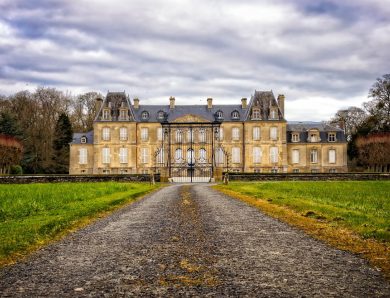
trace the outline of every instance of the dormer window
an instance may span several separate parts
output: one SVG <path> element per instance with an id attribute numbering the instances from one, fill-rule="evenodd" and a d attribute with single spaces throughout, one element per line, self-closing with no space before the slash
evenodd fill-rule
<path id="1" fill-rule="evenodd" d="M 108 109 L 104 109 L 103 112 L 103 120 L 110 120 L 110 110 Z"/>
<path id="2" fill-rule="evenodd" d="M 299 142 L 300 140 L 299 133 L 292 133 L 292 142 Z"/>
<path id="3" fill-rule="evenodd" d="M 308 133 L 308 137 L 307 141 L 310 142 L 319 142 L 321 141 L 320 137 L 319 132 L 318 130 L 310 130 Z"/>
<path id="4" fill-rule="evenodd" d="M 144 120 L 148 120 L 149 118 L 149 113 L 147 111 L 143 111 L 141 114 L 141 119 Z"/>
<path id="5" fill-rule="evenodd" d="M 258 109 L 253 109 L 252 114 L 252 120 L 258 120 L 262 119 L 260 117 L 260 110 Z"/>
<path id="6" fill-rule="evenodd" d="M 219 119 L 223 119 L 223 112 L 221 111 L 217 111 L 216 114 L 216 118 Z"/>
<path id="7" fill-rule="evenodd" d="M 122 120 L 127 120 L 128 118 L 128 116 L 127 109 L 121 109 L 120 112 L 119 119 Z"/>
<path id="8" fill-rule="evenodd" d="M 87 137 L 83 136 L 82 136 L 80 140 L 80 143 L 84 144 L 87 143 Z"/>
<path id="9" fill-rule="evenodd" d="M 331 142 L 336 142 L 336 134 L 335 132 L 331 132 L 329 133 L 328 134 L 328 141 Z"/>
<path id="10" fill-rule="evenodd" d="M 231 115 L 232 117 L 232 119 L 239 119 L 240 116 L 238 111 L 233 111 Z"/>
<path id="11" fill-rule="evenodd" d="M 270 119 L 277 119 L 277 111 L 273 108 L 272 110 L 271 108 L 270 115 Z"/>
<path id="12" fill-rule="evenodd" d="M 158 120 L 162 120 L 166 117 L 163 116 L 165 116 L 163 111 L 159 111 L 157 115 Z"/>

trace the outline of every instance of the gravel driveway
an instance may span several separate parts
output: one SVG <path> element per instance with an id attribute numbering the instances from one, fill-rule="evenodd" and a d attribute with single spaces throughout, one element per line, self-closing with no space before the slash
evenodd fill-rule
<path id="1" fill-rule="evenodd" d="M 349 253 L 332 248 L 307 236 L 303 233 L 263 214 L 256 209 L 211 189 L 208 185 L 171 185 L 71 235 L 62 240 L 39 251 L 23 262 L 0 270 L 0 296 L 32 297 L 39 296 L 59 297 L 186 296 L 199 296 L 314 297 L 345 297 L 390 296 L 390 284 L 382 278 L 379 272 L 369 267 L 365 261 Z"/>

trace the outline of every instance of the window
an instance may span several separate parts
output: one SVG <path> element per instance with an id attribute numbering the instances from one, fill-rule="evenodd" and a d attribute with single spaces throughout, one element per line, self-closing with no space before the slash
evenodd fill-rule
<path id="1" fill-rule="evenodd" d="M 163 120 L 165 117 L 164 118 L 165 114 L 163 111 L 159 111 L 157 115 L 157 117 L 159 120 Z"/>
<path id="2" fill-rule="evenodd" d="M 253 127 L 253 140 L 260 140 L 260 127 Z"/>
<path id="3" fill-rule="evenodd" d="M 141 114 L 141 119 L 144 120 L 148 120 L 149 118 L 149 113 L 147 111 L 143 111 Z"/>
<path id="4" fill-rule="evenodd" d="M 126 109 L 121 109 L 120 112 L 120 117 L 119 115 L 120 120 L 127 120 L 128 114 Z"/>
<path id="5" fill-rule="evenodd" d="M 310 162 L 313 163 L 317 163 L 318 161 L 318 153 L 317 149 L 312 149 L 310 153 Z"/>
<path id="6" fill-rule="evenodd" d="M 328 133 L 328 141 L 331 142 L 336 142 L 336 133 Z"/>
<path id="7" fill-rule="evenodd" d="M 233 128 L 232 129 L 232 140 L 239 140 L 240 136 L 240 133 L 239 128 L 235 127 Z"/>
<path id="8" fill-rule="evenodd" d="M 128 139 L 128 132 L 126 127 L 121 127 L 120 130 L 120 140 L 122 140 L 123 141 Z"/>
<path id="9" fill-rule="evenodd" d="M 221 126 L 219 129 L 218 136 L 218 140 L 221 141 L 223 140 L 224 132 L 223 128 Z"/>
<path id="10" fill-rule="evenodd" d="M 311 169 L 311 173 L 319 173 L 319 170 L 317 169 Z"/>
<path id="11" fill-rule="evenodd" d="M 207 153 L 205 149 L 203 148 L 202 147 L 199 151 L 199 162 L 201 163 L 205 163 L 207 160 L 207 155 L 206 155 Z"/>
<path id="12" fill-rule="evenodd" d="M 206 133 L 205 129 L 200 129 L 199 132 L 199 142 L 206 142 Z"/>
<path id="13" fill-rule="evenodd" d="M 110 110 L 108 109 L 104 109 L 103 112 L 103 120 L 109 120 L 110 118 Z"/>
<path id="14" fill-rule="evenodd" d="M 83 144 L 87 143 L 87 139 L 84 135 L 82 138 L 81 136 L 80 142 Z"/>
<path id="15" fill-rule="evenodd" d="M 216 115 L 217 119 L 223 119 L 223 112 L 221 111 L 217 111 Z"/>
<path id="16" fill-rule="evenodd" d="M 194 142 L 194 130 L 190 129 L 188 129 L 187 132 L 187 142 Z"/>
<path id="17" fill-rule="evenodd" d="M 163 128 L 159 127 L 158 129 L 157 127 L 157 139 L 158 141 L 162 141 L 163 139 Z"/>
<path id="18" fill-rule="evenodd" d="M 108 169 L 103 169 L 102 173 L 103 171 L 103 174 L 110 174 L 110 170 Z"/>
<path id="19" fill-rule="evenodd" d="M 301 171 L 298 169 L 293 169 L 293 173 L 299 173 Z"/>
<path id="20" fill-rule="evenodd" d="M 143 141 L 147 141 L 148 139 L 148 128 L 141 128 L 141 140 Z"/>
<path id="21" fill-rule="evenodd" d="M 329 169 L 329 173 L 337 173 L 337 170 L 333 168 L 331 169 Z"/>
<path id="22" fill-rule="evenodd" d="M 120 169 L 120 174 L 127 174 L 128 172 L 128 170 L 124 169 Z"/>
<path id="23" fill-rule="evenodd" d="M 232 119 L 239 119 L 240 116 L 238 111 L 233 111 L 231 115 L 232 117 Z"/>
<path id="24" fill-rule="evenodd" d="M 175 150 L 175 161 L 177 162 L 181 162 L 183 158 L 182 149 L 179 148 Z"/>
<path id="25" fill-rule="evenodd" d="M 278 173 L 278 168 L 272 168 L 270 172 L 276 174 L 274 173 Z"/>
<path id="26" fill-rule="evenodd" d="M 278 147 L 270 147 L 270 162 L 273 163 L 277 163 L 278 161 Z"/>
<path id="27" fill-rule="evenodd" d="M 103 127 L 102 134 L 102 138 L 105 142 L 106 141 L 110 140 L 110 128 L 106 127 L 104 129 Z"/>
<path id="28" fill-rule="evenodd" d="M 253 147 L 253 163 L 261 163 L 262 156 L 262 152 L 260 147 Z"/>
<path id="29" fill-rule="evenodd" d="M 329 163 L 336 163 L 336 151 L 335 149 L 331 149 L 328 151 L 328 155 Z"/>
<path id="30" fill-rule="evenodd" d="M 276 113 L 277 114 L 275 109 L 272 109 L 270 112 L 270 119 L 277 119 Z"/>
<path id="31" fill-rule="evenodd" d="M 88 159 L 87 158 L 87 149 L 85 148 L 80 148 L 79 151 L 79 164 L 87 164 Z"/>
<path id="32" fill-rule="evenodd" d="M 292 133 L 292 142 L 299 142 L 300 140 L 299 133 Z"/>
<path id="33" fill-rule="evenodd" d="M 126 148 L 120 148 L 119 151 L 119 157 L 120 163 L 128 163 L 128 149 Z"/>
<path id="34" fill-rule="evenodd" d="M 235 163 L 240 163 L 241 158 L 240 157 L 240 148 L 238 147 L 233 147 L 232 150 L 232 162 Z"/>
<path id="35" fill-rule="evenodd" d="M 182 137 L 183 133 L 182 135 L 182 130 L 178 129 L 176 131 L 176 141 L 177 143 L 181 143 L 182 141 Z"/>
<path id="36" fill-rule="evenodd" d="M 292 152 L 292 163 L 297 164 L 299 163 L 300 159 L 300 153 L 299 149 L 293 149 Z"/>
<path id="37" fill-rule="evenodd" d="M 195 159 L 194 150 L 192 149 L 188 149 L 187 152 L 187 163 L 189 164 L 193 164 L 195 163 Z"/>
<path id="38" fill-rule="evenodd" d="M 252 120 L 259 120 L 261 119 L 260 114 L 260 110 L 258 109 L 253 109 L 252 116 Z"/>
<path id="39" fill-rule="evenodd" d="M 223 150 L 222 148 L 218 148 L 215 153 L 216 157 L 216 163 L 221 164 L 225 163 L 224 162 L 225 155 Z"/>
<path id="40" fill-rule="evenodd" d="M 102 163 L 105 164 L 109 164 L 110 162 L 110 148 L 102 148 Z"/>
<path id="41" fill-rule="evenodd" d="M 164 163 L 164 149 L 162 148 L 160 148 L 157 154 L 157 163 L 162 164 Z"/>
<path id="42" fill-rule="evenodd" d="M 309 141 L 312 142 L 318 142 L 319 140 L 318 135 L 315 133 L 310 133 L 309 137 Z"/>
<path id="43" fill-rule="evenodd" d="M 141 163 L 145 163 L 144 164 L 149 162 L 149 148 L 141 148 Z"/>
<path id="44" fill-rule="evenodd" d="M 261 169 L 255 168 L 254 171 L 254 173 L 261 173 Z"/>
<path id="45" fill-rule="evenodd" d="M 271 127 L 270 130 L 270 139 L 273 140 L 277 140 L 278 138 L 278 131 L 277 127 Z"/>

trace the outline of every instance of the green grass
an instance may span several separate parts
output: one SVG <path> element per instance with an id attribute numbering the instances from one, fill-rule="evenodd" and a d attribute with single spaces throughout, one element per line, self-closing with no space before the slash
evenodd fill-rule
<path id="1" fill-rule="evenodd" d="M 231 182 L 229 185 L 221 187 L 260 199 L 266 200 L 272 204 L 281 205 L 300 213 L 304 216 L 327 222 L 336 226 L 341 226 L 352 230 L 364 238 L 372 238 L 389 243 L 390 241 L 390 181 L 341 181 L 319 182 L 292 182 Z"/>
<path id="2" fill-rule="evenodd" d="M 100 213 L 114 209 L 119 205 L 133 200 L 157 187 L 144 183 L 130 183 L 104 182 L 102 183 L 72 183 L 0 185 L 0 263 L 7 263 L 6 259 L 15 254 L 23 254 L 27 251 L 44 243 L 67 230 L 73 228 L 82 222 L 92 218 Z"/>

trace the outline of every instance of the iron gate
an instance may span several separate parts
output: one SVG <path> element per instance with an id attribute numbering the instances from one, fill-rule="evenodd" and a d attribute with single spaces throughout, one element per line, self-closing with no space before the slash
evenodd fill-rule
<path id="1" fill-rule="evenodd" d="M 161 125 L 163 134 L 161 147 L 157 153 L 157 160 L 164 164 L 167 168 L 169 177 L 175 182 L 210 182 L 215 170 L 215 147 L 218 140 L 218 135 L 220 126 L 220 122 L 204 123 L 171 123 L 165 122 Z"/>

